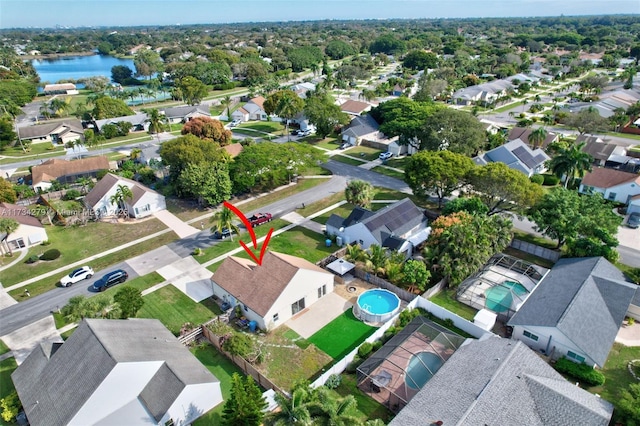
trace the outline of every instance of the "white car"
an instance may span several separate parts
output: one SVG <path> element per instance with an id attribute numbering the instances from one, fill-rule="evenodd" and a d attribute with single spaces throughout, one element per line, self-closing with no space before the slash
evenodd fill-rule
<path id="1" fill-rule="evenodd" d="M 393 154 L 390 152 L 384 152 L 380 154 L 379 157 L 380 160 L 385 161 L 393 157 Z"/>
<path id="2" fill-rule="evenodd" d="M 73 284 L 85 279 L 89 279 L 95 274 L 92 268 L 88 266 L 83 266 L 83 267 L 76 269 L 69 274 L 65 276 L 60 280 L 60 284 L 64 287 L 69 287 Z"/>
<path id="3" fill-rule="evenodd" d="M 236 127 L 241 124 L 241 120 L 237 119 L 235 119 L 228 125 L 231 127 Z"/>

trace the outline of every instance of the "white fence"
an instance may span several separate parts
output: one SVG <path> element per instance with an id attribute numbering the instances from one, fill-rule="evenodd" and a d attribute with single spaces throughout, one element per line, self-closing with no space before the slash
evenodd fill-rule
<path id="1" fill-rule="evenodd" d="M 422 308 L 426 310 L 442 320 L 451 319 L 456 327 L 477 338 L 480 338 L 486 335 L 493 335 L 493 332 L 488 331 L 448 310 L 422 297 L 418 297 L 415 301 L 416 303 L 415 307 Z"/>

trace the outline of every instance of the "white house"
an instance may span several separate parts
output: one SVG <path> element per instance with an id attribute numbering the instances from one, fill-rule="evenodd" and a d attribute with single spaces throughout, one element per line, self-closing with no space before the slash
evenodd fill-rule
<path id="1" fill-rule="evenodd" d="M 413 253 L 413 249 L 428 239 L 431 229 L 427 224 L 427 220 L 424 214 L 408 197 L 375 212 L 359 207 L 354 208 L 351 213 L 346 219 L 334 214 L 328 220 L 326 224 L 326 232 L 337 237 L 339 245 L 348 244 L 359 244 L 362 248 L 366 249 L 375 244 L 391 250 L 396 250 L 409 256 Z"/>
<path id="2" fill-rule="evenodd" d="M 545 163 L 551 158 L 540 148 L 533 150 L 520 139 L 516 139 L 497 147 L 485 153 L 473 158 L 474 162 L 479 165 L 484 165 L 495 162 L 502 162 L 511 168 L 519 171 L 530 177 L 536 174 L 542 173 L 546 170 Z"/>
<path id="3" fill-rule="evenodd" d="M 18 127 L 18 136 L 20 140 L 27 140 L 34 144 L 39 143 L 44 143 L 65 144 L 73 141 L 84 140 L 84 130 L 79 120 L 66 120 L 62 122 L 53 122 L 28 126 Z"/>
<path id="4" fill-rule="evenodd" d="M 158 211 L 166 209 L 166 204 L 164 196 L 144 186 L 138 182 L 108 173 L 103 177 L 87 195 L 84 200 L 85 204 L 99 217 L 108 216 L 117 214 L 119 207 L 111 201 L 111 197 L 115 195 L 119 185 L 123 185 L 129 188 L 133 194 L 133 198 L 124 200 L 129 217 L 140 218 L 148 216 Z"/>
<path id="5" fill-rule="evenodd" d="M 11 376 L 28 420 L 32 426 L 70 425 L 75 426 L 98 425 L 160 426 L 188 424 L 223 401 L 219 380 L 192 355 L 157 319 L 106 320 L 102 319 L 85 319 L 65 343 L 39 344 Z"/>
<path id="6" fill-rule="evenodd" d="M 268 119 L 268 115 L 264 109 L 264 105 L 265 97 L 259 96 L 249 100 L 243 107 L 249 114 L 248 120 L 259 120 L 264 121 Z M 278 119 L 273 121 L 280 121 L 279 117 Z"/>
<path id="7" fill-rule="evenodd" d="M 47 233 L 39 219 L 31 215 L 30 210 L 26 207 L 3 202 L 0 205 L 0 217 L 6 219 L 13 219 L 19 224 L 18 228 L 13 232 L 7 235 L 6 233 L 0 233 L 0 253 L 8 252 L 36 245 L 48 239 Z"/>
<path id="8" fill-rule="evenodd" d="M 150 123 L 148 120 L 148 116 L 145 112 L 132 115 L 128 116 L 123 116 L 119 117 L 95 120 L 94 124 L 98 132 L 102 132 L 103 127 L 108 124 L 116 124 L 122 122 L 129 122 L 132 126 L 129 132 L 145 131 L 149 130 Z"/>
<path id="9" fill-rule="evenodd" d="M 209 109 L 207 105 L 195 105 L 193 106 L 186 106 L 170 107 L 160 110 L 170 124 L 177 123 L 185 123 L 196 117 L 211 117 Z"/>
<path id="10" fill-rule="evenodd" d="M 304 259 L 280 253 L 267 251 L 260 266 L 249 260 L 232 256 L 226 258 L 211 278 L 214 295 L 227 302 L 233 307 L 239 305 L 242 311 L 242 315 L 250 321 L 255 321 L 260 329 L 267 330 L 274 329 L 327 294 L 333 292 L 334 275 Z"/>
<path id="11" fill-rule="evenodd" d="M 623 273 L 603 257 L 591 257 L 589 258 L 567 258 L 559 260 L 548 274 L 533 290 L 520 308 L 509 321 L 508 325 L 513 328 L 512 338 L 523 341 L 531 348 L 555 359 L 564 356 L 576 362 L 584 362 L 589 365 L 603 367 L 616 336 L 636 294 L 637 286 L 627 281 Z"/>
<path id="12" fill-rule="evenodd" d="M 594 168 L 591 172 L 587 173 L 582 180 L 579 188 L 579 192 L 585 194 L 589 194 L 597 192 L 602 194 L 605 199 L 625 204 L 629 204 L 635 196 L 640 195 L 640 175 L 607 168 Z"/>

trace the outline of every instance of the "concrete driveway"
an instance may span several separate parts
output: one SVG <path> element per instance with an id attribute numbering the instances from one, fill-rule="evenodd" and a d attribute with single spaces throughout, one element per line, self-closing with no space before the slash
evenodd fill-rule
<path id="1" fill-rule="evenodd" d="M 54 317 L 50 315 L 42 319 L 1 337 L 2 341 L 11 349 L 18 365 L 20 365 L 37 345 L 46 342 L 64 342 L 55 326 Z"/>
<path id="2" fill-rule="evenodd" d="M 211 280 L 212 273 L 191 257 L 187 257 L 160 268 L 156 271 L 166 280 L 169 281 L 186 295 L 196 302 L 199 302 L 213 295 L 213 290 Z"/>
<path id="3" fill-rule="evenodd" d="M 640 228 L 633 229 L 626 226 L 628 216 L 626 216 L 624 220 L 623 225 L 618 228 L 617 238 L 621 246 L 625 246 L 636 250 L 640 250 Z"/>
<path id="4" fill-rule="evenodd" d="M 310 337 L 345 311 L 354 305 L 336 293 L 329 293 L 309 307 L 304 310 L 293 318 L 284 323 L 301 336 L 306 339 Z"/>
<path id="5" fill-rule="evenodd" d="M 143 276 L 154 271 L 158 271 L 162 267 L 182 259 L 179 255 L 166 246 L 163 246 L 125 261 L 139 276 Z"/>

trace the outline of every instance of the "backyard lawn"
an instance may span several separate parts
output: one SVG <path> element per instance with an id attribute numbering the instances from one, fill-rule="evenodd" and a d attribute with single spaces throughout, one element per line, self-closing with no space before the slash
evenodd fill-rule
<path id="1" fill-rule="evenodd" d="M 347 157 L 340 154 L 332 155 L 331 159 L 336 161 L 355 166 L 359 166 L 367 162 L 365 161 L 367 160 L 360 160 L 353 158 Z"/>
<path id="2" fill-rule="evenodd" d="M 219 352 L 210 344 L 194 346 L 191 351 L 198 359 L 220 382 L 223 399 L 226 400 L 230 397 L 231 383 L 231 378 L 234 372 L 244 376 L 244 374 L 234 363 Z M 225 403 L 223 402 L 208 412 L 194 422 L 194 426 L 200 426 L 217 425 L 222 424 L 222 411 Z"/>
<path id="3" fill-rule="evenodd" d="M 216 310 L 213 304 L 197 303 L 183 293 L 172 285 L 168 285 L 144 296 L 144 304 L 136 316 L 139 318 L 154 318 L 159 319 L 175 336 L 179 335 L 181 327 L 186 323 L 190 323 L 194 325 L 199 325 L 213 318 L 222 312 Z"/>
<path id="4" fill-rule="evenodd" d="M 475 309 L 456 300 L 456 289 L 445 289 L 429 299 L 432 302 L 470 321 L 472 321 L 477 312 Z"/>
<path id="5" fill-rule="evenodd" d="M 358 346 L 377 329 L 368 325 L 354 317 L 351 309 L 349 309 L 328 324 L 309 338 L 308 341 L 313 344 L 336 360 L 342 358 Z"/>
<path id="6" fill-rule="evenodd" d="M 355 375 L 343 373 L 341 376 L 342 380 L 340 385 L 333 391 L 341 397 L 345 397 L 349 395 L 353 395 L 357 402 L 357 411 L 356 409 L 354 415 L 364 422 L 364 421 L 376 419 L 380 419 L 386 424 L 392 419 L 393 415 L 386 407 L 376 401 L 360 390 L 357 386 L 357 379 Z"/>
<path id="7" fill-rule="evenodd" d="M 5 360 L 0 362 L 0 399 L 5 397 L 15 390 L 11 377 L 12 372 L 18 367 L 14 358 L 9 358 Z"/>

